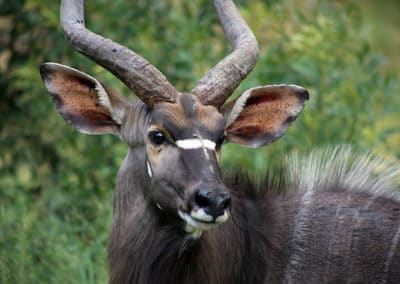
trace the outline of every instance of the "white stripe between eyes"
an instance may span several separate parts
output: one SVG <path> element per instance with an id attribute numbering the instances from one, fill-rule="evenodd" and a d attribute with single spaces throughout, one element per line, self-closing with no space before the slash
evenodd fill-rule
<path id="1" fill-rule="evenodd" d="M 179 148 L 187 150 L 188 149 L 193 149 L 206 148 L 214 151 L 216 147 L 216 143 L 207 139 L 186 139 L 184 140 L 179 140 L 175 141 L 176 144 Z"/>

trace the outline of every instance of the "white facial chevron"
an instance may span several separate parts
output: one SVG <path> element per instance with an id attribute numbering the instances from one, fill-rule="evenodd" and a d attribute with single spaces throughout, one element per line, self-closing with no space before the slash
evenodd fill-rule
<path id="1" fill-rule="evenodd" d="M 206 139 L 197 139 L 195 138 L 191 139 L 187 139 L 174 141 L 179 148 L 187 150 L 192 149 L 206 148 L 211 150 L 215 151 L 216 145 L 216 143 L 210 140 Z"/>

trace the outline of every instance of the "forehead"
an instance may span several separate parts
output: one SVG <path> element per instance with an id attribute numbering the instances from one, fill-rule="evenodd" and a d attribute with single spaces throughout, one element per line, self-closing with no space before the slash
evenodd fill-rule
<path id="1" fill-rule="evenodd" d="M 161 103 L 156 105 L 152 113 L 152 119 L 151 124 L 162 127 L 171 132 L 178 137 L 191 137 L 195 134 L 199 134 L 209 136 L 212 138 L 222 135 L 224 130 L 225 120 L 215 107 L 206 105 L 202 105 L 200 101 L 194 96 L 188 93 L 178 94 L 177 103 Z"/>

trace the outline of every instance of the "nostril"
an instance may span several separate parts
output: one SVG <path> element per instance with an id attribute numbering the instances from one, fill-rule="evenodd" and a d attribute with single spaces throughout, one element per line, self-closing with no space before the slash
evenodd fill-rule
<path id="1" fill-rule="evenodd" d="M 203 190 L 199 190 L 196 195 L 195 197 L 195 201 L 197 205 L 201 208 L 209 207 L 210 205 L 210 200 L 209 195 L 210 197 L 210 192 L 208 191 Z"/>
<path id="2" fill-rule="evenodd" d="M 219 188 L 213 188 L 205 187 L 199 189 L 194 196 L 192 205 L 195 206 L 192 211 L 196 219 L 203 220 L 210 222 L 214 220 L 216 222 L 221 222 L 222 219 L 218 219 L 221 215 L 224 219 L 228 214 L 227 210 L 231 203 L 231 196 L 229 192 L 223 191 L 218 192 Z M 212 218 L 210 221 L 210 216 Z"/>
<path id="3" fill-rule="evenodd" d="M 228 208 L 230 206 L 231 202 L 231 198 L 230 194 L 226 193 L 221 193 L 220 195 L 219 206 L 218 206 L 220 210 L 224 210 Z"/>

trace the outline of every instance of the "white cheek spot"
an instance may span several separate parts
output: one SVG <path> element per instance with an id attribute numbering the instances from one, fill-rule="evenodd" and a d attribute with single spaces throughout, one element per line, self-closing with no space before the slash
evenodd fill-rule
<path id="1" fill-rule="evenodd" d="M 175 144 L 180 148 L 186 150 L 204 148 L 206 148 L 210 150 L 215 151 L 216 145 L 216 143 L 210 140 L 206 139 L 199 139 L 193 138 L 195 139 L 189 139 L 179 140 L 175 141 Z"/>
<path id="2" fill-rule="evenodd" d="M 151 167 L 148 161 L 146 161 L 147 169 L 148 176 L 151 178 L 153 175 Z"/>

